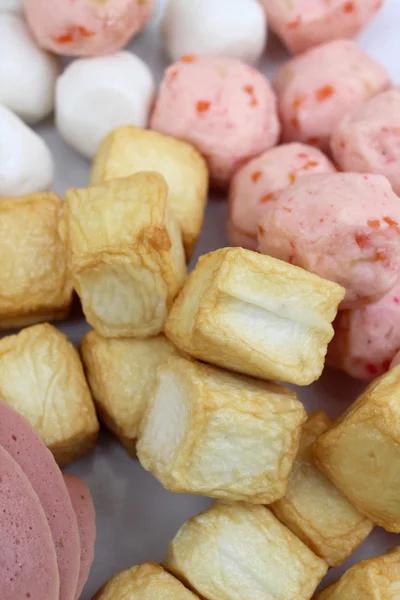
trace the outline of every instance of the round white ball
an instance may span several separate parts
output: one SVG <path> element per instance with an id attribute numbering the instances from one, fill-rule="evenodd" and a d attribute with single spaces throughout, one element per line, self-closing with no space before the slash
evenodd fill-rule
<path id="1" fill-rule="evenodd" d="M 54 166 L 52 156 L 44 140 L 26 125 L 20 118 L 7 108 L 0 105 L 0 196 L 15 196 L 48 190 L 52 185 L 54 173 Z"/>
<path id="2" fill-rule="evenodd" d="M 59 65 L 57 59 L 38 47 L 21 17 L 11 13 L 0 13 L 0 104 L 5 105 L 27 122 L 31 124 L 37 123 L 52 112 L 54 104 L 54 89 L 57 76 L 59 72 Z"/>
<path id="3" fill-rule="evenodd" d="M 22 0 L 0 0 L 0 13 L 3 12 L 22 12 Z"/>
<path id="4" fill-rule="evenodd" d="M 58 79 L 56 87 L 56 125 L 64 140 L 78 152 L 88 158 L 94 156 L 101 141 L 111 130 L 119 126 L 128 124 L 146 128 L 154 96 L 155 87 L 152 75 L 146 64 L 138 57 L 128 52 L 120 52 L 109 56 L 75 60 Z"/>
<path id="5" fill-rule="evenodd" d="M 167 53 L 173 62 L 187 54 L 230 57 L 252 64 L 258 60 L 264 49 L 267 39 L 267 23 L 264 9 L 257 0 L 170 0 L 164 18 L 162 28 L 164 41 Z"/>

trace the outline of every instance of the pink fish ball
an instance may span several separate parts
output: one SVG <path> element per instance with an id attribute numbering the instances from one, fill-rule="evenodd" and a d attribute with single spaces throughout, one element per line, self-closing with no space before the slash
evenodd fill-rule
<path id="1" fill-rule="evenodd" d="M 213 183 L 221 187 L 225 187 L 236 170 L 246 161 L 275 145 L 279 139 L 280 127 L 277 112 L 276 98 L 267 79 L 259 71 L 235 59 L 187 55 L 168 69 L 163 79 L 151 122 L 151 128 L 193 144 L 207 159 Z"/>
<path id="2" fill-rule="evenodd" d="M 335 336 L 328 349 L 328 363 L 342 369 L 350 375 L 361 380 L 370 381 L 387 371 L 394 356 L 400 348 L 400 281 L 376 303 L 366 305 L 357 309 L 339 312 L 338 316 L 334 324 Z"/>
<path id="3" fill-rule="evenodd" d="M 258 222 L 264 212 L 269 209 L 281 192 L 303 175 L 316 173 L 335 172 L 335 168 L 328 158 L 317 148 L 297 143 L 292 143 L 273 148 L 252 160 L 238 170 L 231 182 L 229 197 L 228 237 L 231 245 L 244 247 L 253 250 L 257 250 L 257 228 Z"/>
<path id="4" fill-rule="evenodd" d="M 400 88 L 396 87 L 377 96 L 367 101 L 354 111 L 345 116 L 333 132 L 331 140 L 331 148 L 334 158 L 341 170 L 348 171 L 380 174 L 386 176 L 390 181 L 395 192 L 400 195 Z"/>
<path id="5" fill-rule="evenodd" d="M 337 40 L 312 49 L 288 61 L 279 71 L 274 82 L 274 86 L 277 93 L 283 130 L 283 142 L 300 141 L 320 147 L 323 151 L 328 151 L 330 138 L 333 130 L 345 115 L 359 106 L 365 101 L 390 87 L 391 83 L 389 76 L 385 69 L 365 53 L 352 40 Z"/>
<path id="6" fill-rule="evenodd" d="M 300 53 L 314 46 L 339 38 L 351 38 L 357 35 L 380 9 L 383 5 L 383 0 L 293 0 L 289 1 L 277 0 L 260 0 L 265 8 L 271 29 L 274 31 L 292 53 Z"/>
<path id="7" fill-rule="evenodd" d="M 99 1 L 87 0 L 24 0 L 24 7 L 28 22 L 39 45 L 48 50 L 62 55 L 89 56 L 103 55 L 115 52 L 125 45 L 130 39 L 134 35 L 144 27 L 151 15 L 153 7 L 154 0 L 103 0 Z"/>
<path id="8" fill-rule="evenodd" d="M 278 199 L 262 217 L 258 229 L 259 248 L 261 252 L 286 261 L 342 285 L 347 291 L 341 308 L 354 308 L 366 303 L 377 301 L 397 283 L 400 271 L 400 202 L 387 179 L 382 176 L 343 173 L 303 176 L 294 184 L 281 193 Z"/>

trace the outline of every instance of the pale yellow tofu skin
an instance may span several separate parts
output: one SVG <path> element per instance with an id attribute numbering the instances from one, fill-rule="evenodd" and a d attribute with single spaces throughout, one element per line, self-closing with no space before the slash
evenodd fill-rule
<path id="1" fill-rule="evenodd" d="M 218 500 L 211 508 L 186 522 L 180 529 L 169 547 L 169 552 L 165 564 L 166 568 L 202 597 L 210 600 L 309 600 L 323 577 L 327 571 L 327 564 L 317 556 L 283 525 L 273 515 L 267 508 L 243 503 L 226 503 Z"/>
<path id="2" fill-rule="evenodd" d="M 138 457 L 142 465 L 148 470 L 170 491 L 200 494 L 232 501 L 243 500 L 257 504 L 267 504 L 283 496 L 286 490 L 289 474 L 298 449 L 302 425 L 306 419 L 306 414 L 303 406 L 293 391 L 277 385 L 246 377 L 182 358 L 172 358 L 158 368 L 158 384 L 153 390 L 152 400 L 143 420 L 138 446 Z"/>
<path id="3" fill-rule="evenodd" d="M 179 222 L 182 232 L 187 259 L 190 259 L 202 227 L 208 192 L 208 170 L 205 161 L 201 155 L 194 147 L 187 143 L 151 130 L 146 130 L 132 126 L 121 126 L 112 131 L 101 143 L 93 163 L 90 179 L 91 184 L 98 184 L 111 179 L 130 176 L 140 171 L 155 171 L 160 173 L 165 179 L 169 189 L 168 200 L 168 206 Z"/>
<path id="4" fill-rule="evenodd" d="M 93 330 L 83 337 L 80 347 L 80 351 L 86 374 L 97 410 L 103 422 L 119 439 L 131 457 L 136 457 L 136 440 L 138 436 L 139 426 L 156 382 L 156 369 L 158 365 L 166 361 L 171 357 L 182 355 L 169 340 L 162 335 L 144 340 L 136 339 L 112 339 L 104 338 Z"/>
<path id="5" fill-rule="evenodd" d="M 335 583 L 326 588 L 314 597 L 314 600 L 398 600 L 400 592 L 400 547 L 396 547 L 390 551 L 380 556 L 360 562 L 352 567 Z"/>
<path id="6" fill-rule="evenodd" d="M 270 506 L 276 517 L 332 567 L 339 565 L 361 544 L 371 531 L 373 526 L 371 522 L 360 514 L 331 482 L 313 465 L 311 447 L 315 440 L 330 427 L 331 423 L 326 414 L 322 412 L 316 412 L 311 414 L 303 428 L 300 443 L 300 449 L 291 472 L 287 489 L 285 496 Z"/>
<path id="7" fill-rule="evenodd" d="M 400 499 L 399 492 L 400 470 L 400 407 L 399 403 L 400 385 L 400 366 L 394 368 L 370 384 L 357 400 L 328 431 L 319 437 L 314 446 L 314 458 L 319 469 L 325 474 L 359 511 L 374 523 L 392 532 L 400 533 Z"/>
<path id="8" fill-rule="evenodd" d="M 0 197 L 0 253 L 2 264 L 0 272 L 0 329 L 6 330 L 48 320 L 59 320 L 67 317 L 72 302 L 73 292 L 72 280 L 68 271 L 65 251 L 60 229 L 60 222 L 62 214 L 62 201 L 56 194 L 44 192 L 18 197 Z"/>
<path id="9" fill-rule="evenodd" d="M 235 371 L 263 379 L 272 379 L 300 385 L 308 385 L 320 377 L 324 364 L 327 346 L 333 335 L 332 323 L 345 290 L 340 286 L 303 270 L 273 258 L 240 248 L 224 248 L 201 257 L 173 305 L 166 323 L 165 333 L 174 344 L 195 358 Z"/>
<path id="10" fill-rule="evenodd" d="M 157 564 L 147 562 L 119 573 L 111 579 L 98 591 L 92 600 L 198 600 L 197 596 L 186 588 L 183 584 Z"/>
<path id="11" fill-rule="evenodd" d="M 99 426 L 90 392 L 77 351 L 62 332 L 49 324 L 40 324 L 22 330 L 19 334 L 2 338 L 0 342 L 0 397 L 25 417 L 42 438 L 60 466 L 67 465 L 94 448 Z"/>
<path id="12" fill-rule="evenodd" d="M 161 333 L 169 310 L 186 277 L 186 264 L 179 225 L 167 208 L 167 187 L 163 178 L 156 173 L 148 172 L 106 182 L 97 186 L 69 190 L 66 195 L 65 223 L 69 265 L 71 270 L 75 288 L 81 300 L 84 313 L 89 323 L 104 337 L 134 337 L 145 338 Z"/>

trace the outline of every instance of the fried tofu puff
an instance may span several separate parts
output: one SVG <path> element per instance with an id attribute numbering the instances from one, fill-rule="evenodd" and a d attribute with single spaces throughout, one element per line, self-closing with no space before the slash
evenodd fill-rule
<path id="1" fill-rule="evenodd" d="M 148 403 L 157 378 L 156 373 L 157 366 L 166 361 L 171 357 L 182 355 L 169 340 L 162 335 L 144 340 L 136 339 L 112 339 L 104 338 L 93 330 L 85 335 L 81 343 L 80 350 L 87 377 L 97 409 L 103 422 L 118 437 L 130 456 L 136 457 L 136 441 L 141 420 Z"/>
<path id="2" fill-rule="evenodd" d="M 201 596 L 210 600 L 252 600 L 259 598 L 265 600 L 309 600 L 327 570 L 327 564 L 317 556 L 283 525 L 273 515 L 267 508 L 243 503 L 226 503 L 218 500 L 211 508 L 186 522 L 180 529 L 169 547 L 169 552 L 165 562 L 166 568 Z"/>
<path id="3" fill-rule="evenodd" d="M 312 461 L 311 447 L 315 440 L 330 427 L 331 423 L 326 414 L 322 412 L 316 412 L 311 414 L 307 422 L 303 427 L 299 451 L 289 478 L 289 483 L 285 496 L 270 506 L 276 517 L 332 567 L 341 564 L 369 534 L 372 529 L 372 523 L 360 514 L 323 474 L 315 468 Z"/>
<path id="4" fill-rule="evenodd" d="M 169 189 L 168 196 L 168 207 L 174 213 L 180 224 L 187 258 L 190 259 L 202 227 L 208 192 L 208 170 L 205 161 L 201 155 L 194 147 L 187 143 L 154 131 L 146 130 L 131 126 L 124 126 L 115 129 L 101 143 L 93 163 L 90 179 L 92 184 L 98 184 L 110 179 L 129 176 L 139 171 L 149 170 L 159 172 L 165 179 Z"/>
<path id="5" fill-rule="evenodd" d="M 0 255 L 2 259 L 2 267 L 0 271 L 0 329 L 8 329 L 25 326 L 40 321 L 62 319 L 67 316 L 73 298 L 73 285 L 67 266 L 67 260 L 62 239 L 60 234 L 61 200 L 57 195 L 50 193 L 37 193 L 20 197 L 0 198 Z"/>
<path id="6" fill-rule="evenodd" d="M 400 547 L 396 547 L 388 552 L 377 557 L 366 560 L 356 564 L 352 567 L 335 583 L 326 588 L 315 596 L 313 600 L 397 600 L 400 587 Z"/>
<path id="7" fill-rule="evenodd" d="M 331 323 L 336 314 L 338 306 L 344 295 L 344 290 L 339 286 L 281 261 L 240 248 L 224 248 L 201 257 L 173 306 L 165 327 L 166 334 L 173 343 L 189 354 L 203 361 L 263 379 L 272 379 L 306 386 L 321 375 L 328 342 L 332 339 L 333 331 Z"/>
<path id="8" fill-rule="evenodd" d="M 400 533 L 400 502 L 399 498 L 400 464 L 400 410 L 399 406 L 400 380 L 400 369 L 399 365 L 371 383 L 360 397 L 329 430 L 318 438 L 314 446 L 314 459 L 319 469 L 325 474 L 359 511 L 374 523 L 391 532 Z"/>
<path id="9" fill-rule="evenodd" d="M 2 338 L 0 342 L 0 397 L 25 417 L 42 438 L 53 454 L 59 465 L 63 466 L 73 461 L 92 449 L 95 444 L 99 427 L 92 399 L 77 351 L 64 335 L 50 324 L 40 324 L 22 330 L 19 334 Z"/>
<path id="10" fill-rule="evenodd" d="M 178 223 L 167 209 L 167 187 L 163 178 L 156 173 L 136 173 L 129 178 L 112 180 L 96 186 L 69 190 L 66 195 L 65 221 L 69 264 L 76 290 L 81 300 L 84 313 L 89 323 L 104 337 L 149 337 L 162 331 L 168 311 L 186 276 L 185 257 Z"/>
<path id="11" fill-rule="evenodd" d="M 173 576 L 168 573 L 160 566 L 154 563 L 144 563 L 121 572 L 109 580 L 98 592 L 92 600 L 197 600 L 197 596 L 193 593 L 184 587 L 184 585 Z"/>
<path id="12" fill-rule="evenodd" d="M 229 500 L 244 500 L 258 504 L 267 504 L 283 496 L 286 490 L 289 474 L 298 449 L 302 425 L 306 419 L 306 413 L 295 393 L 283 387 L 223 371 L 210 366 L 180 358 L 172 358 L 158 368 L 158 384 L 154 389 L 151 403 L 142 423 L 138 446 L 138 457 L 142 465 L 148 470 L 168 489 L 175 492 L 186 492 L 206 495 Z"/>

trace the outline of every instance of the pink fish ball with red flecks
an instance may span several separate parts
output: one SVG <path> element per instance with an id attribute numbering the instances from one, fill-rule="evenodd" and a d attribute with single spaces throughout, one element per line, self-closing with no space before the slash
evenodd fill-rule
<path id="1" fill-rule="evenodd" d="M 131 38 L 144 27 L 151 15 L 153 8 L 154 0 L 28 0 L 24 0 L 25 13 L 30 27 L 39 45 L 44 48 L 53 52 L 64 55 L 85 56 L 93 56 L 109 54 L 115 52 L 125 45 Z"/>
<path id="2" fill-rule="evenodd" d="M 80 570 L 77 587 L 75 594 L 75 600 L 79 600 L 85 584 L 89 576 L 90 570 L 93 564 L 94 558 L 96 535 L 96 512 L 91 494 L 85 482 L 79 478 L 69 473 L 63 474 L 66 487 L 70 496 L 73 508 L 76 514 L 80 538 Z"/>
<path id="3" fill-rule="evenodd" d="M 286 62 L 279 70 L 274 82 L 274 87 L 277 94 L 282 125 L 284 142 L 299 141 L 317 146 L 328 152 L 330 139 L 333 130 L 345 115 L 359 106 L 365 101 L 377 94 L 391 87 L 390 77 L 384 68 L 359 48 L 356 43 L 350 40 L 337 40 L 312 49 Z"/>
<path id="4" fill-rule="evenodd" d="M 383 0 L 293 0 L 289 2 L 280 0 L 261 0 L 267 14 L 270 27 L 278 36 L 292 53 L 299 53 L 318 45 L 339 38 L 351 38 L 357 35 L 383 6 Z"/>
<path id="5" fill-rule="evenodd" d="M 346 115 L 333 132 L 331 140 L 331 149 L 335 160 L 341 170 L 346 171 L 381 174 L 387 177 L 396 193 L 400 195 L 400 87 L 396 87 L 377 96 L 364 103 L 356 110 Z"/>
<path id="6" fill-rule="evenodd" d="M 259 248 L 261 252 L 286 261 L 342 285 L 347 291 L 341 308 L 354 308 L 369 302 L 376 302 L 397 283 L 400 271 L 400 202 L 387 179 L 382 176 L 351 173 L 334 173 L 332 174 L 303 176 L 294 184 L 281 193 L 278 199 L 260 220 L 258 231 Z"/>
<path id="7" fill-rule="evenodd" d="M 328 363 L 342 369 L 350 375 L 361 380 L 370 381 L 387 371 L 394 356 L 400 348 L 400 281 L 376 303 L 366 305 L 357 309 L 339 312 L 334 324 L 335 336 L 328 349 Z"/>
<path id="8" fill-rule="evenodd" d="M 262 214 L 268 210 L 281 192 L 303 175 L 318 173 L 335 172 L 335 168 L 331 161 L 317 148 L 297 143 L 291 143 L 272 148 L 240 168 L 231 181 L 229 196 L 228 236 L 231 245 L 244 247 L 253 250 L 257 250 L 257 226 Z"/>
<path id="9" fill-rule="evenodd" d="M 225 187 L 236 170 L 246 161 L 275 145 L 279 139 L 280 127 L 277 112 L 276 98 L 268 81 L 261 73 L 246 64 L 234 59 L 187 55 L 170 67 L 164 76 L 151 120 L 151 128 L 191 143 L 204 155 L 208 163 L 213 183 L 221 187 Z"/>

